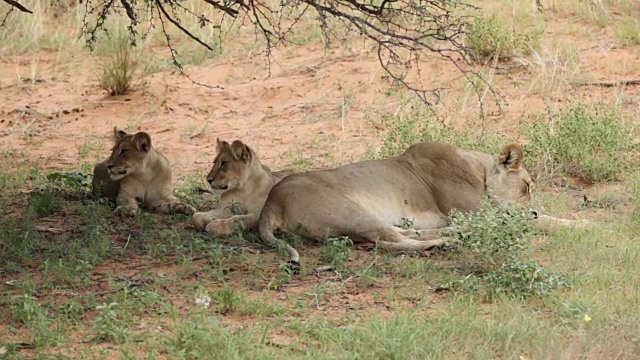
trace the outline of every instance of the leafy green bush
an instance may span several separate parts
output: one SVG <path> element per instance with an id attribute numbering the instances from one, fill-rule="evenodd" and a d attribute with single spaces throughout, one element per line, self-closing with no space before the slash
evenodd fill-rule
<path id="1" fill-rule="evenodd" d="M 450 215 L 450 226 L 445 233 L 457 240 L 454 246 L 455 251 L 461 253 L 466 260 L 470 262 L 481 271 L 492 271 L 530 244 L 531 238 L 534 232 L 534 228 L 532 224 L 533 215 L 528 211 L 521 209 L 512 209 L 505 211 L 493 206 L 488 198 L 484 198 L 477 212 L 462 213 L 456 210 L 452 211 Z"/>
<path id="2" fill-rule="evenodd" d="M 499 60 L 519 55 L 527 55 L 539 45 L 543 31 L 526 19 L 520 19 L 514 20 L 512 24 L 505 23 L 502 18 L 494 14 L 489 18 L 482 17 L 476 18 L 469 31 L 467 38 L 467 45 L 473 52 L 477 59 L 485 61 L 495 59 Z"/>
<path id="3" fill-rule="evenodd" d="M 539 172 L 538 177 L 547 178 L 552 177 L 558 173 L 579 177 L 592 182 L 617 180 L 624 170 L 630 167 L 630 153 L 634 148 L 634 133 L 632 125 L 624 121 L 620 113 L 610 109 L 603 109 L 600 105 L 590 108 L 585 105 L 581 104 L 567 110 L 549 115 L 550 120 L 545 123 L 541 117 L 534 117 L 525 130 L 525 134 L 529 140 L 527 148 L 528 157 L 527 162 L 528 167 Z"/>

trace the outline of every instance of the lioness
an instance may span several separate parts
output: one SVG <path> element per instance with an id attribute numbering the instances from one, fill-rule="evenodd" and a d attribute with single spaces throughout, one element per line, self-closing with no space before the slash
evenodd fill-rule
<path id="1" fill-rule="evenodd" d="M 257 230 L 258 218 L 268 194 L 274 185 L 294 171 L 286 170 L 272 173 L 268 167 L 261 164 L 254 150 L 239 140 L 235 140 L 230 144 L 217 138 L 217 154 L 211 170 L 207 176 L 207 180 L 213 189 L 224 190 L 217 208 L 207 212 L 199 212 L 194 214 L 193 219 L 195 225 L 198 230 L 203 230 L 214 235 L 227 235 L 232 233 L 234 221 L 243 222 L 246 229 Z"/>
<path id="2" fill-rule="evenodd" d="M 172 194 L 171 175 L 171 168 L 168 160 L 152 147 L 150 136 L 144 132 L 129 134 L 115 127 L 114 132 L 114 144 L 111 155 L 107 160 L 95 165 L 92 184 L 94 195 L 115 199 L 117 204 L 116 213 L 123 215 L 134 215 L 139 211 L 138 200 L 150 209 L 162 213 L 181 213 L 190 215 L 196 212 L 195 208 L 180 201 Z"/>
<path id="3" fill-rule="evenodd" d="M 355 241 L 362 240 L 378 244 L 381 248 L 399 251 L 425 250 L 445 243 L 444 239 L 437 237 L 437 229 L 448 226 L 449 220 L 448 215 L 453 208 L 465 212 L 477 210 L 483 194 L 488 193 L 493 203 L 503 208 L 512 203 L 526 203 L 531 199 L 533 182 L 526 169 L 522 166 L 523 150 L 519 144 L 506 145 L 498 157 L 476 151 L 465 150 L 443 143 L 428 142 L 412 145 L 401 156 L 380 160 L 366 161 L 345 165 L 332 170 L 314 171 L 291 175 L 283 180 L 272 189 L 262 211 L 259 222 L 259 230 L 262 240 L 273 246 L 279 243 L 286 248 L 290 256 L 290 264 L 299 265 L 299 255 L 294 248 L 279 241 L 273 234 L 276 229 L 287 232 L 302 228 L 305 238 L 320 239 L 329 236 L 348 236 Z M 413 220 L 413 229 L 400 229 L 403 219 Z M 560 223 L 572 221 L 559 219 Z M 556 219 L 546 216 L 545 220 Z"/>

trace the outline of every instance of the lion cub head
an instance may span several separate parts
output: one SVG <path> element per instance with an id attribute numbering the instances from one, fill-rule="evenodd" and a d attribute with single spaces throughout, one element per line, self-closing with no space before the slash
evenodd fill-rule
<path id="1" fill-rule="evenodd" d="M 252 162 L 254 161 L 255 155 L 252 149 L 237 139 L 230 144 L 217 138 L 217 155 L 215 159 L 211 170 L 207 176 L 207 181 L 213 189 L 226 190 L 230 190 L 242 188 L 249 178 L 251 169 Z"/>
<path id="2" fill-rule="evenodd" d="M 114 146 L 111 155 L 105 164 L 112 180 L 116 181 L 121 179 L 128 175 L 142 171 L 144 166 L 146 157 L 151 149 L 151 138 L 146 132 L 139 132 L 135 134 L 129 134 L 115 127 L 114 130 Z"/>
<path id="3" fill-rule="evenodd" d="M 512 204 L 520 203 L 521 204 L 529 202 L 532 198 L 533 182 L 532 178 L 522 164 L 524 156 L 522 146 L 518 144 L 512 144 L 504 147 L 503 151 L 499 156 L 497 162 L 487 177 L 487 189 L 490 193 L 494 204 L 503 208 Z"/>

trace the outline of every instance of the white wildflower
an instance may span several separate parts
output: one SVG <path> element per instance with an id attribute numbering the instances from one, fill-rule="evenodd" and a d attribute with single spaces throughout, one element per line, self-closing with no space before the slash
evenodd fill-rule
<path id="1" fill-rule="evenodd" d="M 195 299 L 196 304 L 198 305 L 202 305 L 204 308 L 208 308 L 210 304 L 211 300 L 211 298 L 206 294 L 196 294 Z"/>

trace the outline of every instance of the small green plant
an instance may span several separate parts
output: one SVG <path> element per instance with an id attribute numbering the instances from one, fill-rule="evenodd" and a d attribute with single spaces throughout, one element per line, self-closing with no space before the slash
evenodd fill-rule
<path id="1" fill-rule="evenodd" d="M 341 264 L 349 258 L 349 249 L 353 244 L 352 240 L 345 236 L 335 238 L 331 237 L 324 240 L 324 246 L 321 253 L 321 258 L 323 262 L 331 265 L 335 267 Z"/>
<path id="2" fill-rule="evenodd" d="M 632 17 L 627 17 L 615 23 L 614 29 L 616 36 L 618 40 L 622 45 L 627 46 L 631 46 L 640 44 L 640 20 L 636 18 Z"/>
<path id="3" fill-rule="evenodd" d="M 238 305 L 240 298 L 238 293 L 236 293 L 234 289 L 227 285 L 225 285 L 220 289 L 214 292 L 213 297 L 218 306 L 218 313 L 225 314 L 234 309 Z"/>
<path id="4" fill-rule="evenodd" d="M 532 118 L 526 129 L 525 134 L 529 140 L 527 166 L 538 171 L 538 178 L 549 178 L 561 173 L 572 176 L 576 176 L 592 182 L 611 181 L 619 178 L 622 173 L 631 166 L 630 155 L 635 148 L 634 143 L 634 129 L 632 125 L 624 120 L 618 111 L 606 109 L 601 106 L 587 107 L 584 103 L 558 113 L 549 114 L 549 121 L 545 123 L 541 117 Z"/>
<path id="5" fill-rule="evenodd" d="M 490 271 L 500 266 L 507 260 L 529 245 L 534 229 L 532 222 L 533 216 L 530 212 L 520 209 L 510 209 L 506 211 L 492 205 L 489 199 L 485 196 L 480 205 L 478 211 L 465 213 L 455 210 L 450 213 L 450 226 L 444 233 L 456 239 L 454 249 L 459 252 L 483 272 Z"/>
<path id="6" fill-rule="evenodd" d="M 520 55 L 521 56 L 527 55 L 539 45 L 543 31 L 529 21 L 524 18 L 515 20 L 510 24 L 505 23 L 501 18 L 494 14 L 488 18 L 482 17 L 476 18 L 470 29 L 467 39 L 467 45 L 473 52 L 477 59 L 484 61 L 495 59 L 500 60 Z"/>
<path id="7" fill-rule="evenodd" d="M 267 285 L 267 289 L 272 290 L 279 290 L 282 285 L 290 282 L 294 274 L 294 270 L 292 268 L 289 263 L 282 262 L 279 266 L 279 272 L 277 276 L 271 278 Z"/>
<path id="8" fill-rule="evenodd" d="M 38 248 L 41 237 L 28 215 L 20 221 L 9 219 L 0 221 L 0 262 L 8 262 L 12 260 L 26 259 L 33 256 L 33 251 Z"/>
<path id="9" fill-rule="evenodd" d="M 21 294 L 13 297 L 10 301 L 11 316 L 13 320 L 29 328 L 33 337 L 35 349 L 50 347 L 52 346 L 57 347 L 62 345 L 63 341 L 62 337 L 59 331 L 59 327 L 52 327 L 53 322 L 48 315 L 47 309 L 41 306 L 36 298 L 27 294 Z"/>
<path id="10" fill-rule="evenodd" d="M 95 340 L 98 341 L 122 343 L 127 342 L 129 335 L 127 328 L 123 325 L 118 313 L 118 305 L 115 301 L 108 304 L 104 302 L 96 307 L 98 314 L 94 321 L 94 325 L 93 330 L 95 334 Z"/>
<path id="11" fill-rule="evenodd" d="M 33 211 L 33 213 L 39 217 L 45 217 L 51 215 L 62 208 L 65 202 L 65 201 L 59 189 L 49 185 L 45 185 L 42 189 L 31 192 L 29 199 L 29 210 Z"/>
<path id="12" fill-rule="evenodd" d="M 27 325 L 38 319 L 46 316 L 46 311 L 41 307 L 36 298 L 28 294 L 21 294 L 13 297 L 10 302 L 11 315 L 13 320 L 24 325 Z"/>

